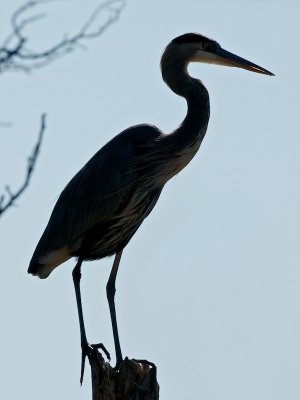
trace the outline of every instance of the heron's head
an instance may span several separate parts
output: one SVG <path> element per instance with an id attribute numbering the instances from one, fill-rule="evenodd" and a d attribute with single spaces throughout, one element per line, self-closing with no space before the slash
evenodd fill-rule
<path id="1" fill-rule="evenodd" d="M 223 49 L 218 42 L 197 33 L 187 33 L 176 38 L 169 44 L 166 50 L 174 55 L 176 54 L 177 58 L 186 63 L 191 62 L 198 62 L 214 64 L 225 66 L 238 67 L 258 73 L 269 75 L 274 75 L 269 71 L 257 65 L 238 56 Z"/>

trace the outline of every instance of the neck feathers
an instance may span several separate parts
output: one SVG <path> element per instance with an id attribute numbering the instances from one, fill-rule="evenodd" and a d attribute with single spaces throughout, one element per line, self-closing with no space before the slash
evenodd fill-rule
<path id="1" fill-rule="evenodd" d="M 168 136 L 177 141 L 179 145 L 186 147 L 198 144 L 198 149 L 205 134 L 208 125 L 210 109 L 209 102 L 209 94 L 202 82 L 191 77 L 188 73 L 187 68 L 192 55 L 187 52 L 181 51 L 171 43 L 166 49 L 162 57 L 161 66 L 162 75 L 163 79 L 173 92 L 186 99 L 188 108 L 186 117 L 178 129 Z"/>
<path id="2" fill-rule="evenodd" d="M 190 56 L 178 53 L 178 51 L 172 51 L 172 42 L 163 54 L 161 64 L 162 76 L 167 85 L 177 94 L 186 99 L 188 108 L 186 117 L 180 126 L 170 134 L 165 135 L 161 135 L 159 142 L 160 144 L 160 166 L 156 178 L 156 185 L 161 186 L 184 168 L 192 159 L 198 150 L 206 132 L 209 118 L 209 96 L 207 90 L 201 82 L 189 76 L 187 69 L 188 63 L 191 58 Z"/>

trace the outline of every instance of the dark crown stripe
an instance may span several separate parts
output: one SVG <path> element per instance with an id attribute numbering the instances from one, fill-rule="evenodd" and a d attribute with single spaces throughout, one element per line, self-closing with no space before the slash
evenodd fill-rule
<path id="1" fill-rule="evenodd" d="M 188 33 L 177 37 L 176 38 L 172 40 L 172 42 L 177 44 L 190 43 L 203 43 L 205 42 L 216 43 L 215 41 L 198 33 Z"/>

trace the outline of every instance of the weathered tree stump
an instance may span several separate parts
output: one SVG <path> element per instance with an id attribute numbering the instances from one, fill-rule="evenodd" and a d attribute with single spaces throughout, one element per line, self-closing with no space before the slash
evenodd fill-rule
<path id="1" fill-rule="evenodd" d="M 118 370 L 114 369 L 108 362 L 106 362 L 98 350 L 88 356 L 91 367 L 93 400 L 159 400 L 159 387 L 156 376 L 156 365 L 145 360 L 138 360 L 125 358 Z"/>

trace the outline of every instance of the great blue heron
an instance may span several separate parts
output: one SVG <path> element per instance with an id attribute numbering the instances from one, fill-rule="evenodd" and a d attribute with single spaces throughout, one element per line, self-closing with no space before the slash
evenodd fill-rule
<path id="1" fill-rule="evenodd" d="M 166 182 L 183 169 L 191 160 L 198 150 L 206 132 L 210 113 L 208 92 L 202 82 L 189 76 L 187 69 L 189 62 L 199 62 L 238 67 L 259 73 L 269 75 L 274 75 L 260 66 L 239 57 L 225 50 L 215 41 L 197 33 L 189 33 L 180 36 L 171 41 L 162 55 L 161 64 L 162 77 L 171 90 L 186 99 L 188 109 L 186 117 L 180 126 L 170 134 L 163 133 L 155 126 L 145 124 L 134 126 L 122 132 L 101 148 L 73 178 L 62 192 L 54 208 L 47 226 L 36 248 L 30 263 L 28 272 L 41 278 L 46 278 L 52 270 L 72 257 L 76 257 L 78 261 L 73 271 L 73 277 L 76 295 L 80 326 L 82 354 L 81 383 L 83 378 L 84 362 L 86 355 L 93 351 L 93 347 L 88 343 L 85 331 L 82 310 L 80 289 L 81 267 L 83 261 L 100 259 L 104 257 L 115 255 L 113 266 L 106 288 L 111 317 L 114 338 L 117 367 L 123 361 L 118 333 L 114 300 L 115 292 L 115 283 L 122 252 L 145 218 L 149 215 L 156 203 Z"/>

